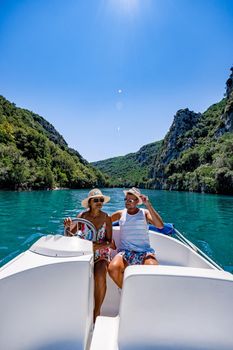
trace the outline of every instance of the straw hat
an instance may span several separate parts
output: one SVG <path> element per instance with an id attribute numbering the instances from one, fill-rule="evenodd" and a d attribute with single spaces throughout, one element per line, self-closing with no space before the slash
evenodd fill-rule
<path id="1" fill-rule="evenodd" d="M 141 195 L 141 194 L 140 190 L 134 187 L 128 190 L 125 190 L 123 191 L 125 195 L 125 197 L 128 193 L 133 195 L 139 200 L 138 205 L 141 205 L 143 203 L 140 197 Z"/>
<path id="2" fill-rule="evenodd" d="M 97 189 L 93 189 L 88 193 L 88 197 L 83 200 L 82 201 L 81 203 L 83 207 L 88 208 L 88 203 L 91 198 L 102 197 L 104 198 L 104 202 L 102 203 L 106 203 L 109 202 L 110 198 L 111 197 L 103 195 L 101 191 L 100 190 L 96 188 Z"/>

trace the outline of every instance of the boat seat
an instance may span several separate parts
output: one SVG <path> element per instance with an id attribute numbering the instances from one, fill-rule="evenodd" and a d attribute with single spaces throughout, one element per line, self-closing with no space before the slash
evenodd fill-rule
<path id="1" fill-rule="evenodd" d="M 233 344 L 232 330 L 233 318 L 233 275 L 224 271 L 196 268 L 161 266 L 129 266 L 125 271 L 124 281 L 121 298 L 119 317 L 118 323 L 110 317 L 98 317 L 90 350 L 96 350 L 104 347 L 105 337 L 101 336 L 101 323 L 108 329 L 106 336 L 111 338 L 111 345 L 107 350 L 221 350 L 233 350 Z M 101 337 L 103 340 L 102 347 L 100 341 Z"/>
<path id="2" fill-rule="evenodd" d="M 76 251 L 79 245 L 73 242 L 76 238 L 63 237 L 64 251 L 58 250 L 56 255 L 52 248 L 57 244 L 50 239 L 46 241 L 51 242 L 47 248 L 39 249 L 45 243 L 37 244 L 34 248 L 23 253 L 0 270 L 0 324 L 0 349 L 13 350 L 82 350 L 86 348 L 91 334 L 93 311 L 93 255 L 88 241 L 85 248 L 82 241 L 80 247 L 84 250 Z M 74 243 L 76 250 L 72 253 L 71 247 Z M 38 247 L 36 253 L 33 251 Z M 53 240 L 58 239 L 54 236 Z"/>
<path id="3" fill-rule="evenodd" d="M 193 349 L 210 350 L 228 350 L 233 349 L 232 327 L 233 323 L 233 276 L 223 271 L 191 268 L 185 268 L 158 266 L 132 266 L 126 269 L 120 309 L 120 318 L 118 340 L 119 350 L 155 349 L 166 350 L 170 349 L 185 350 Z"/>
<path id="4" fill-rule="evenodd" d="M 156 252 L 156 256 L 158 260 L 160 265 L 167 265 L 188 267 L 201 268 L 205 268 L 212 269 L 213 267 L 208 261 L 204 259 L 197 253 L 189 247 L 185 245 L 176 239 L 172 237 L 163 234 L 152 232 L 150 230 L 150 245 L 154 248 Z"/>

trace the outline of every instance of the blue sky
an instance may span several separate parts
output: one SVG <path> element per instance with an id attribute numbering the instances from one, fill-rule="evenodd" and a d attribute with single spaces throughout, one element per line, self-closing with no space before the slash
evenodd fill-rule
<path id="1" fill-rule="evenodd" d="M 71 147 L 76 149 L 89 161 L 99 160 L 136 151 L 143 145 L 163 138 L 168 130 L 177 111 L 186 107 L 197 112 L 202 112 L 210 105 L 222 99 L 225 91 L 225 83 L 230 73 L 230 68 L 233 64 L 233 0 L 59 0 L 0 0 L 0 94 L 18 105 L 41 115 L 55 126 Z"/>

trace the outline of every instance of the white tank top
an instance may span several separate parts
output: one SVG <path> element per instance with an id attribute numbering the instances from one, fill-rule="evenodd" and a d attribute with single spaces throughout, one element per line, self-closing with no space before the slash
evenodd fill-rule
<path id="1" fill-rule="evenodd" d="M 119 250 L 127 250 L 139 252 L 153 252 L 154 250 L 150 246 L 148 228 L 148 226 L 144 209 L 140 209 L 136 214 L 132 215 L 127 213 L 127 209 L 124 209 L 121 217 L 119 221 L 120 231 L 120 241 Z"/>

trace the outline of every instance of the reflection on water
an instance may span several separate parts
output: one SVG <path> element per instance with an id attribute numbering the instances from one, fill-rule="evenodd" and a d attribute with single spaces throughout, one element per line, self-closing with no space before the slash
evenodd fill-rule
<path id="1" fill-rule="evenodd" d="M 170 222 L 174 223 L 176 228 L 201 249 L 212 258 L 227 269 L 233 271 L 233 197 L 201 194 L 184 192 L 176 192 L 149 190 L 145 190 L 144 193 L 149 196 L 152 203 L 162 216 L 165 222 Z M 0 264 L 3 264 L 17 252 L 25 250 L 37 239 L 42 235 L 54 233 L 63 233 L 63 218 L 68 216 L 75 217 L 77 213 L 82 209 L 80 204 L 82 199 L 87 196 L 88 190 L 62 190 L 60 191 L 16 192 L 0 192 L 0 206 L 1 218 L 0 227 L 1 231 L 0 242 Z M 111 196 L 111 201 L 105 205 L 105 210 L 110 213 L 123 208 L 124 204 L 123 200 L 124 196 L 122 189 L 104 189 L 104 193 Z M 7 256 L 7 260 L 3 258 Z"/>

